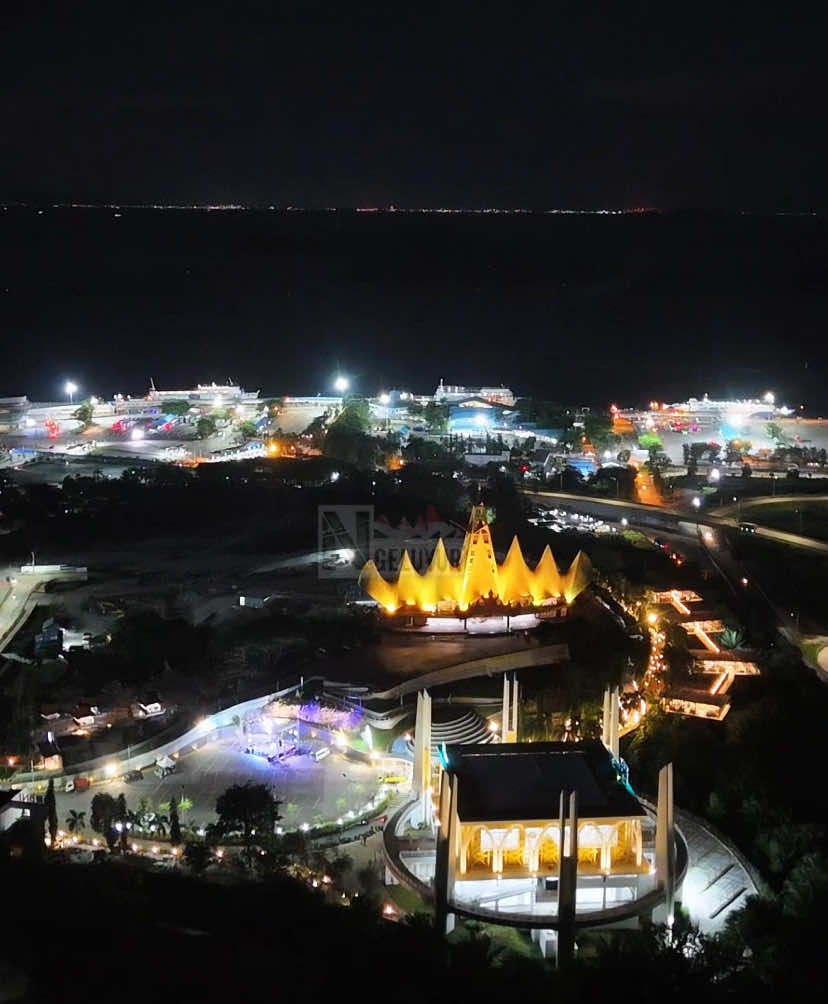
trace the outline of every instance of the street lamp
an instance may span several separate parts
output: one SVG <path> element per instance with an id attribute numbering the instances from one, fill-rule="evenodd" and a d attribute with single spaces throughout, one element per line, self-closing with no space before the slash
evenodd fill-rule
<path id="1" fill-rule="evenodd" d="M 773 405 L 775 401 L 775 396 L 773 392 L 769 391 L 765 393 L 764 398 L 765 403 Z"/>
<path id="2" fill-rule="evenodd" d="M 70 403 L 73 403 L 74 395 L 77 391 L 78 387 L 76 383 L 72 381 L 66 381 L 64 388 L 65 393 L 69 396 Z"/>
<path id="3" fill-rule="evenodd" d="M 693 507 L 697 510 L 701 507 L 701 498 L 695 495 L 692 499 L 692 503 Z"/>
<path id="4" fill-rule="evenodd" d="M 334 382 L 334 387 L 337 392 L 341 394 L 348 390 L 350 384 L 348 379 L 344 376 L 340 374 L 336 378 Z"/>

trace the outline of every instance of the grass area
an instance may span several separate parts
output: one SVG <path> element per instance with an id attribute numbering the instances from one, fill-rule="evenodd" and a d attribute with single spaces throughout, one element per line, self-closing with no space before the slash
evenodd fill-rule
<path id="1" fill-rule="evenodd" d="M 747 569 L 747 574 L 757 579 L 770 598 L 779 605 L 784 612 L 797 612 L 800 616 L 800 628 L 806 634 L 814 635 L 828 633 L 828 613 L 825 600 L 824 586 L 828 578 L 828 558 L 821 554 L 783 545 L 751 535 L 740 534 L 734 541 L 734 551 Z"/>
<path id="2" fill-rule="evenodd" d="M 469 940 L 473 936 L 472 932 L 478 932 L 490 938 L 493 951 L 526 958 L 538 959 L 542 957 L 539 949 L 526 934 L 515 928 L 479 922 L 469 922 L 459 921 L 454 931 L 448 938 L 449 943 L 462 943 Z"/>
<path id="3" fill-rule="evenodd" d="M 828 644 L 828 638 L 824 637 L 820 637 L 815 639 L 803 639 L 799 645 L 806 659 L 813 665 L 817 665 L 819 654 Z"/>
<path id="4" fill-rule="evenodd" d="M 803 535 L 828 542 L 828 502 L 815 500 L 795 503 L 789 502 L 771 503 L 753 506 L 747 504 L 742 506 L 742 518 L 755 522 L 759 525 Z"/>
<path id="5" fill-rule="evenodd" d="M 414 714 L 412 710 L 411 714 L 397 723 L 390 729 L 386 729 L 372 728 L 373 745 L 375 750 L 382 752 L 388 752 L 397 738 L 409 732 L 413 734 L 414 720 Z"/>
<path id="6" fill-rule="evenodd" d="M 623 530 L 620 536 L 627 543 L 636 548 L 647 550 L 657 550 L 656 546 L 645 535 L 637 530 Z"/>
<path id="7" fill-rule="evenodd" d="M 387 895 L 399 906 L 401 910 L 407 913 L 425 913 L 433 916 L 433 908 L 424 902 L 420 896 L 411 890 L 401 885 L 393 885 L 386 888 Z"/>

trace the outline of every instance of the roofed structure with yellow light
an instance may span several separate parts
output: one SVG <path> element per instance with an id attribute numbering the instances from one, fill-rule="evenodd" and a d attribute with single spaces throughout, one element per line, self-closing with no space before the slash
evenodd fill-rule
<path id="1" fill-rule="evenodd" d="M 442 540 L 438 540 L 428 568 L 422 575 L 415 568 L 408 553 L 404 554 L 397 579 L 393 581 L 384 580 L 372 560 L 365 564 L 360 575 L 360 584 L 388 613 L 411 612 L 449 616 L 541 611 L 545 608 L 566 608 L 589 584 L 593 572 L 588 556 L 580 551 L 565 573 L 561 573 L 548 545 L 534 568 L 530 568 L 524 559 L 518 539 L 514 537 L 502 565 L 497 562 L 484 505 L 473 507 L 458 565 L 450 564 Z"/>

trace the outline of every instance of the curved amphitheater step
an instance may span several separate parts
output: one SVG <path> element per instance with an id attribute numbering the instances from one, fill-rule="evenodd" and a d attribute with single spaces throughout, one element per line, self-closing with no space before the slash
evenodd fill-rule
<path id="1" fill-rule="evenodd" d="M 438 752 L 439 748 L 443 743 L 453 744 L 485 743 L 491 741 L 492 734 L 489 730 L 487 721 L 479 714 L 472 710 L 468 710 L 456 718 L 449 720 L 432 722 L 432 752 Z M 408 751 L 413 754 L 414 744 L 413 739 L 407 742 Z"/>

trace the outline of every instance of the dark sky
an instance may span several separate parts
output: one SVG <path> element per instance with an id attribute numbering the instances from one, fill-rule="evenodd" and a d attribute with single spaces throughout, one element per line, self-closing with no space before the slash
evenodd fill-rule
<path id="1" fill-rule="evenodd" d="M 323 205 L 520 205 L 537 207 L 632 206 L 794 209 L 825 207 L 826 135 L 823 117 L 825 13 L 819 6 L 745 3 L 488 3 L 338 2 L 197 4 L 174 0 L 157 16 L 145 3 L 100 5 L 18 3 L 19 14 L 4 10 L 2 32 L 3 87 L 0 105 L 0 200 L 209 201 Z"/>

